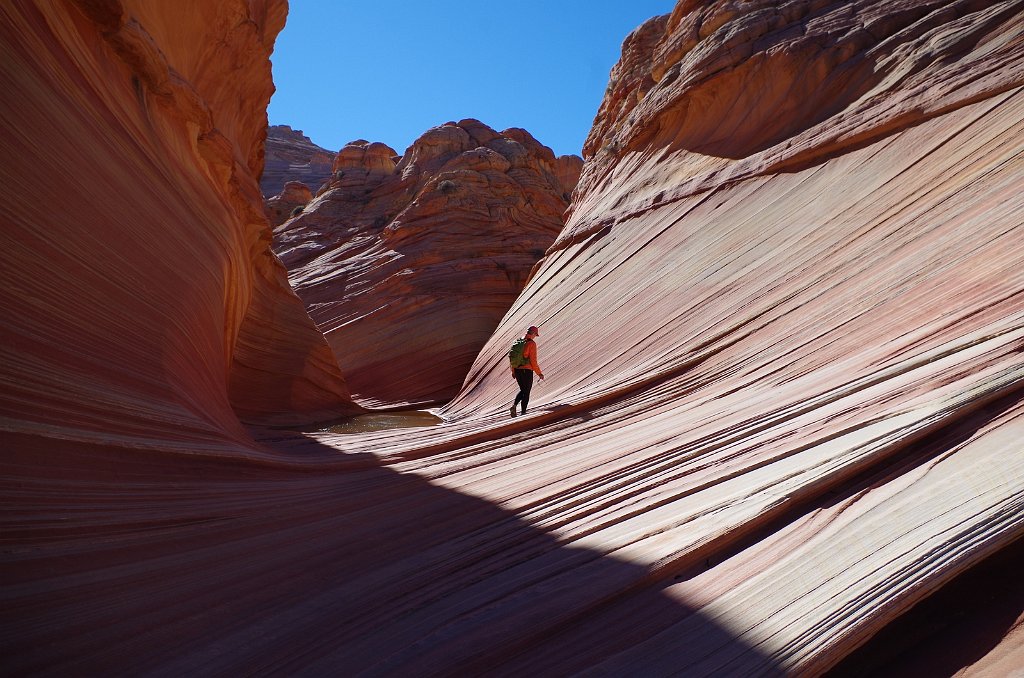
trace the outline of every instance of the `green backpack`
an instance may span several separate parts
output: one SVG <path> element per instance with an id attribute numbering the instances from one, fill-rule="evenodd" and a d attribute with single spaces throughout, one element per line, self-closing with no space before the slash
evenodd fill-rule
<path id="1" fill-rule="evenodd" d="M 513 369 L 525 366 L 529 364 L 528 360 L 524 357 L 524 353 L 527 341 L 525 338 L 520 338 L 513 344 L 508 353 L 510 364 Z"/>

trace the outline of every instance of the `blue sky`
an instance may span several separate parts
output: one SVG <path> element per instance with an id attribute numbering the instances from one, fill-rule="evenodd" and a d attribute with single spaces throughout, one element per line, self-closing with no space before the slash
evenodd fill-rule
<path id="1" fill-rule="evenodd" d="M 316 143 L 334 152 L 355 138 L 385 142 L 401 154 L 425 130 L 450 120 L 476 118 L 494 128 L 523 127 L 558 154 L 580 153 L 607 85 L 609 71 L 619 58 L 622 39 L 648 18 L 671 12 L 675 0 L 519 0 L 509 3 L 457 0 L 426 2 L 419 0 L 291 0 L 287 25 L 279 36 L 271 59 L 276 88 L 268 110 L 270 124 L 287 124 L 302 131 Z"/>

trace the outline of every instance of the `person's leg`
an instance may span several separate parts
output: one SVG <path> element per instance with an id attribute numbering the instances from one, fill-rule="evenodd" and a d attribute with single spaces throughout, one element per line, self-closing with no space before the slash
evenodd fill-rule
<path id="1" fill-rule="evenodd" d="M 517 401 L 521 401 L 521 413 L 525 414 L 528 404 L 530 394 L 533 382 L 533 370 L 516 370 L 517 376 L 517 380 L 520 386 L 520 394 L 521 398 L 517 395 Z"/>
<path id="2" fill-rule="evenodd" d="M 524 370 L 516 369 L 513 374 L 519 388 L 519 390 L 510 409 L 510 415 L 515 418 L 516 415 L 516 409 L 524 397 L 524 385 L 523 374 Z"/>

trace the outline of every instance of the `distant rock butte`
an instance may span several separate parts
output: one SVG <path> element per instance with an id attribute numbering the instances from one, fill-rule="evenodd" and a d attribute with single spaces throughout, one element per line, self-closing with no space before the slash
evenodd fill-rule
<path id="1" fill-rule="evenodd" d="M 287 8 L 275 0 L 174 3 L 104 0 L 0 3 L 0 185 L 4 186 L 0 358 L 1 607 L 14 613 L 0 628 L 4 673 L 65 675 L 238 674 L 776 676 L 865 675 L 855 648 L 885 648 L 907 675 L 1002 675 L 1024 665 L 1018 586 L 1024 520 L 1024 10 L 1016 0 L 684 1 L 628 36 L 594 125 L 566 224 L 475 359 L 439 426 L 358 434 L 302 434 L 241 424 L 297 421 L 356 410 L 337 363 L 370 366 L 374 349 L 399 361 L 395 336 L 427 340 L 416 367 L 379 366 L 416 384 L 470 355 L 468 307 L 505 297 L 524 232 L 546 234 L 563 201 L 556 185 L 574 174 L 519 131 L 496 132 L 469 120 L 432 129 L 397 161 L 388 147 L 359 141 L 341 150 L 330 187 L 279 229 L 294 279 L 329 335 L 391 317 L 354 345 L 318 333 L 273 251 L 259 186 L 271 77 L 269 55 Z M 511 419 L 507 347 L 529 324 L 538 324 L 543 371 L 526 417 Z M 936 622 L 955 617 L 971 633 L 939 633 L 893 620 L 926 597 Z M 1011 577 L 980 577 L 946 597 L 965 571 L 994 553 Z M 360 318 L 341 308 L 338 298 L 364 307 Z"/>
<path id="2" fill-rule="evenodd" d="M 334 159 L 332 179 L 302 213 L 275 230 L 275 249 L 288 268 L 291 282 L 339 357 L 348 384 L 361 403 L 378 405 L 441 403 L 456 394 L 474 357 L 525 285 L 530 270 L 561 230 L 568 201 L 583 163 L 576 155 L 558 158 L 523 129 L 496 131 L 475 119 L 443 124 L 426 132 L 401 156 L 385 144 L 357 140 L 346 145 Z"/>
<path id="3" fill-rule="evenodd" d="M 289 125 L 273 125 L 267 127 L 263 173 L 260 180 L 260 185 L 264 198 L 268 199 L 281 193 L 286 183 L 294 181 L 304 183 L 315 192 L 330 176 L 335 153 L 315 144 L 299 130 L 293 130 Z"/>

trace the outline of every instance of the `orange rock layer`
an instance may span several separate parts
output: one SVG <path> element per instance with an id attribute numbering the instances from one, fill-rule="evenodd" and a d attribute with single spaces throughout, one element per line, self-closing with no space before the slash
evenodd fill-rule
<path id="1" fill-rule="evenodd" d="M 192 437 L 243 436 L 238 419 L 262 423 L 319 420 L 355 410 L 332 353 L 288 285 L 285 270 L 270 249 L 271 236 L 254 176 L 260 174 L 266 105 L 272 90 L 268 56 L 286 15 L 284 2 L 194 3 L 185 26 L 181 10 L 148 3 L 89 2 L 13 3 L 2 8 L 4 114 L 2 179 L 10 196 L 24 196 L 4 210 L 3 278 L 10 292 L 3 301 L 4 386 L 0 394 L 6 429 L 80 440 L 117 440 L 140 445 Z"/>
<path id="2" fill-rule="evenodd" d="M 4 253 L 2 539 L 0 655 L 7 673 L 498 675 L 818 675 L 831 668 L 857 674 L 855 649 L 873 637 L 908 651 L 894 621 L 921 599 L 936 600 L 976 564 L 1006 555 L 1019 573 L 1024 520 L 1024 137 L 1024 13 L 1019 2 L 946 1 L 739 3 L 686 1 L 630 36 L 595 125 L 569 222 L 481 352 L 440 427 L 353 435 L 265 433 L 247 443 L 225 392 L 232 369 L 230 329 L 242 322 L 258 287 L 223 283 L 267 250 L 241 237 L 237 207 L 217 188 L 251 170 L 213 171 L 191 129 L 130 85 L 161 81 L 113 51 L 101 3 L 3 6 L 1 72 L 8 97 L 4 104 L 7 196 L 40 195 L 38 206 L 7 200 L 3 214 L 19 227 Z M 972 676 L 1022 666 L 1018 599 L 985 581 L 972 599 L 972 638 L 941 642 L 945 666 Z M 228 43 L 207 16 L 190 31 L 162 31 L 148 8 L 132 12 L 168 60 L 217 70 L 210 54 Z M 527 324 L 541 325 L 540 356 L 545 372 L 526 417 L 507 418 L 513 390 L 502 355 Z M 229 153 L 244 154 L 260 125 L 238 112 L 222 129 Z M 218 3 L 254 18 L 243 26 L 279 26 L 278 4 Z M 213 111 L 234 111 L 243 79 L 221 76 L 226 88 Z M 366 147 L 367 175 L 385 169 L 384 153 Z M 293 325 L 275 325 L 280 346 L 305 335 Z"/>
<path id="3" fill-rule="evenodd" d="M 307 185 L 298 181 L 288 181 L 280 193 L 264 201 L 264 211 L 268 220 L 273 227 L 278 226 L 299 213 L 313 198 L 313 194 Z"/>
<path id="4" fill-rule="evenodd" d="M 288 269 L 291 282 L 338 356 L 347 382 L 360 402 L 379 406 L 441 404 L 455 395 L 477 353 L 524 286 L 530 271 L 561 230 L 570 194 L 578 178 L 582 160 L 575 156 L 557 157 L 524 130 L 512 129 L 499 133 L 475 119 L 429 129 L 400 157 L 386 144 L 352 141 L 335 158 L 333 178 L 301 214 L 275 229 L 275 248 Z"/>

